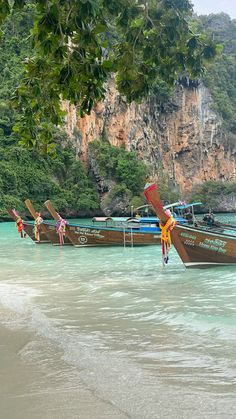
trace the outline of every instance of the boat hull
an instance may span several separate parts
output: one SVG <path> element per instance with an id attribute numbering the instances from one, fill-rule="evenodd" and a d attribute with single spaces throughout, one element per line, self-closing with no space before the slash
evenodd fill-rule
<path id="1" fill-rule="evenodd" d="M 204 268 L 213 266 L 236 265 L 236 236 L 234 237 L 223 233 L 219 233 L 207 230 L 195 228 L 196 227 L 181 226 L 177 225 L 174 230 L 177 235 L 179 240 L 175 240 L 175 245 L 180 257 L 187 268 Z"/>
<path id="2" fill-rule="evenodd" d="M 26 221 L 23 222 L 25 232 L 34 242 L 38 244 L 45 243 L 50 243 L 50 241 L 48 237 L 45 233 L 42 232 L 40 235 L 40 241 L 37 241 L 35 237 L 34 230 L 34 224 Z"/>
<path id="3" fill-rule="evenodd" d="M 160 234 L 158 231 L 150 232 L 144 231 L 140 231 L 133 229 L 111 228 L 105 228 L 93 226 L 73 225 L 68 225 L 66 230 L 70 235 L 70 240 L 72 240 L 74 246 L 95 246 L 118 245 L 124 246 L 147 245 L 151 245 L 160 244 Z"/>
<path id="4" fill-rule="evenodd" d="M 47 236 L 48 240 L 54 245 L 61 245 L 58 232 L 57 233 L 55 224 L 52 224 L 47 222 L 43 222 L 43 230 L 44 230 L 43 234 Z M 64 244 L 62 245 L 73 245 L 66 235 L 64 237 Z"/>
<path id="5" fill-rule="evenodd" d="M 29 237 L 37 244 L 50 243 L 54 245 L 61 245 L 60 243 L 59 236 L 56 230 L 56 228 L 54 224 L 50 224 L 44 223 L 42 224 L 43 228 L 43 231 L 41 228 L 40 235 L 40 241 L 37 241 L 35 237 L 34 230 L 34 224 L 26 221 L 24 221 L 24 230 Z M 67 237 L 64 237 L 64 245 L 72 245 L 72 244 L 68 239 Z"/>
<path id="6" fill-rule="evenodd" d="M 236 266 L 236 236 L 234 226 L 220 225 L 223 227 L 223 231 L 219 231 L 219 228 L 211 228 L 194 226 L 180 225 L 178 224 L 170 229 L 171 239 L 180 257 L 187 268 L 206 268 L 214 266 L 223 266 L 225 265 Z M 168 214 L 165 211 L 158 192 L 157 187 L 154 183 L 149 183 L 145 186 L 144 193 L 148 202 L 151 203 L 157 215 L 161 221 L 162 225 L 166 225 L 170 219 Z"/>

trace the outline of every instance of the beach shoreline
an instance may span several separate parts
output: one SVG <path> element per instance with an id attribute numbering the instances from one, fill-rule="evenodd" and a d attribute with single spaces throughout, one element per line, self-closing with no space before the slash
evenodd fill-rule
<path id="1" fill-rule="evenodd" d="M 21 358 L 20 354 L 25 345 L 29 343 L 31 338 L 30 334 L 21 330 L 10 330 L 0 325 L 0 386 L 1 390 L 0 395 L 0 401 L 1 417 L 5 419 L 79 419 L 93 419 L 96 411 L 96 419 L 110 418 L 119 419 L 124 419 L 128 416 L 122 413 L 108 402 L 100 399 L 80 383 L 77 388 L 68 386 L 68 383 L 64 386 L 45 387 L 45 377 L 42 371 L 35 365 L 31 363 L 27 363 Z"/>

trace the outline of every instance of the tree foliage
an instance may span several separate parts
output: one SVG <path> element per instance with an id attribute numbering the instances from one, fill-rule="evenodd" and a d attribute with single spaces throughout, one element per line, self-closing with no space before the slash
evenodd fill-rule
<path id="1" fill-rule="evenodd" d="M 22 62 L 31 50 L 29 39 L 29 31 L 33 21 L 34 7 L 28 2 L 28 8 L 23 11 L 15 11 L 14 18 L 9 18 L 4 24 L 4 37 L 0 47 L 1 58 L 0 63 L 0 108 L 1 112 L 0 125 L 0 217 L 7 217 L 6 208 L 12 206 L 24 213 L 25 209 L 23 202 L 27 198 L 31 198 L 38 210 L 46 199 L 50 198 L 61 212 L 68 216 L 72 215 L 95 214 L 99 209 L 99 200 L 96 182 L 82 162 L 76 160 L 75 151 L 68 143 L 68 139 L 65 134 L 54 127 L 52 133 L 56 149 L 53 157 L 38 153 L 38 149 L 30 150 L 18 144 L 17 137 L 12 128 L 16 120 L 21 117 L 20 109 L 9 109 L 9 98 L 22 78 L 23 70 Z M 109 177 L 113 167 L 117 167 L 116 177 L 118 184 L 113 193 L 119 195 L 124 189 L 131 188 L 134 193 L 141 193 L 144 182 L 139 180 L 144 177 L 145 167 L 139 166 L 133 154 L 126 153 L 124 149 L 120 150 L 113 148 L 110 157 L 108 145 L 107 146 L 106 162 L 110 162 L 111 170 L 106 173 Z M 102 161 L 103 148 L 98 148 L 95 155 Z"/>
<path id="2" fill-rule="evenodd" d="M 205 208 L 212 208 L 216 207 L 219 203 L 219 197 L 232 195 L 236 194 L 236 182 L 226 182 L 224 183 L 220 181 L 215 181 L 209 180 L 211 181 L 207 181 L 200 185 L 197 185 L 194 189 L 191 197 L 193 201 L 198 201 L 202 202 Z"/>
<path id="3" fill-rule="evenodd" d="M 174 84 L 180 73 L 187 73 L 191 78 L 201 75 L 204 70 L 206 61 L 212 59 L 216 53 L 216 48 L 212 41 L 206 40 L 205 36 L 193 33 L 188 20 L 192 12 L 191 3 L 187 0 L 93 0 L 12 0 L 0 0 L 0 23 L 4 21 L 9 14 L 30 5 L 34 10 L 34 23 L 31 35 L 33 53 L 27 60 L 24 77 L 15 95 L 15 105 L 21 109 L 23 116 L 19 119 L 15 129 L 21 137 L 22 143 L 32 148 L 41 146 L 44 152 L 50 152 L 52 140 L 51 127 L 63 122 L 63 114 L 61 110 L 61 99 L 68 100 L 77 107 L 81 116 L 90 112 L 95 102 L 102 99 L 105 93 L 104 85 L 110 73 L 115 73 L 118 90 L 130 101 L 141 99 L 163 83 Z"/>
<path id="4" fill-rule="evenodd" d="M 144 187 L 148 172 L 148 167 L 138 160 L 135 153 L 126 151 L 123 146 L 119 148 L 111 145 L 105 141 L 95 141 L 90 144 L 90 148 L 95 156 L 97 163 L 99 167 L 100 175 L 114 180 L 119 184 L 115 190 L 117 195 L 122 194 L 127 188 L 134 196 L 140 194 Z"/>
<path id="5" fill-rule="evenodd" d="M 3 218 L 7 216 L 7 207 L 14 207 L 25 214 L 25 209 L 23 201 L 28 198 L 32 199 L 38 209 L 42 207 L 42 203 L 46 200 L 50 198 L 61 212 L 67 215 L 75 215 L 92 212 L 99 208 L 99 202 L 98 195 L 95 184 L 90 178 L 84 165 L 80 161 L 76 161 L 74 157 L 74 150 L 68 146 L 65 148 L 58 146 L 56 158 L 52 160 L 50 157 L 40 156 L 34 152 L 21 147 L 16 144 L 6 144 L 4 137 L 0 136 L 0 217 Z"/>
<path id="6" fill-rule="evenodd" d="M 58 209 L 68 215 L 81 214 L 85 211 L 93 211 L 100 207 L 95 183 L 90 177 L 85 166 L 75 159 L 75 150 L 68 144 L 68 140 L 60 130 L 53 129 L 53 138 L 57 152 L 53 159 L 48 156 L 43 156 L 35 150 L 31 151 L 24 148 L 18 144 L 18 140 L 12 129 L 15 121 L 22 116 L 18 109 L 13 110 L 9 106 L 9 98 L 13 93 L 22 78 L 23 72 L 22 61 L 30 54 L 31 48 L 29 40 L 29 32 L 33 22 L 34 8 L 29 2 L 25 11 L 16 11 L 13 18 L 9 18 L 4 25 L 4 36 L 0 46 L 0 175 L 0 217 L 7 217 L 6 207 L 15 207 L 21 211 L 26 211 L 23 202 L 26 198 L 31 198 L 39 209 L 46 198 L 51 198 L 56 204 Z"/>
<path id="7" fill-rule="evenodd" d="M 214 65 L 209 65 L 208 71 L 206 73 L 203 78 L 204 82 L 209 89 L 213 97 L 215 110 L 222 116 L 225 128 L 236 136 L 236 20 L 231 20 L 228 15 L 222 13 L 220 14 L 212 14 L 208 16 L 200 16 L 198 19 L 198 28 L 207 32 L 210 36 L 223 45 L 223 50 L 221 55 L 215 60 Z"/>

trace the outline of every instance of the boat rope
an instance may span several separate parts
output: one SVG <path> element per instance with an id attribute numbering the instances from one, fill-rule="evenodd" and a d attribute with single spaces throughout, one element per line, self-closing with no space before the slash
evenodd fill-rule
<path id="1" fill-rule="evenodd" d="M 174 220 L 172 216 L 170 216 L 164 225 L 160 223 L 161 234 L 162 254 L 163 261 L 163 265 L 167 264 L 169 260 L 169 256 L 168 255 L 171 244 L 171 236 L 170 232 L 172 231 L 175 226 L 177 222 Z"/>

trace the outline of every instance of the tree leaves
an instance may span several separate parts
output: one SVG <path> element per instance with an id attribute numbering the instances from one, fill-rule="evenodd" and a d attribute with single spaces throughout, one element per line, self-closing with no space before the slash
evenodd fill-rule
<path id="1" fill-rule="evenodd" d="M 15 0 L 14 3 L 13 7 L 15 8 L 13 9 L 19 9 L 23 8 L 24 5 L 25 7 L 26 1 L 27 0 Z"/>
<path id="2" fill-rule="evenodd" d="M 201 74 L 205 67 L 205 62 L 216 56 L 216 46 L 200 36 L 194 34 L 189 22 L 192 11 L 192 7 L 188 0 L 148 0 L 144 3 L 133 0 L 49 0 L 31 0 L 36 6 L 35 20 L 32 35 L 34 56 L 25 66 L 26 76 L 17 92 L 19 106 L 25 116 L 24 129 L 30 124 L 36 123 L 37 129 L 33 129 L 36 144 L 41 141 L 43 130 L 37 128 L 46 121 L 52 124 L 63 124 L 63 118 L 59 113 L 61 100 L 68 100 L 76 106 L 80 115 L 89 113 L 96 102 L 104 98 L 105 84 L 110 73 L 115 71 L 118 90 L 130 102 L 134 100 L 139 101 L 153 92 L 160 82 L 172 85 L 181 73 L 188 73 L 195 76 Z M 10 12 L 9 1 L 0 0 L 0 20 L 4 20 Z M 22 8 L 26 2 L 22 0 L 11 1 L 13 8 Z"/>
<path id="3" fill-rule="evenodd" d="M 0 0 L 0 25 L 8 15 L 10 12 L 10 6 L 8 0 Z"/>

